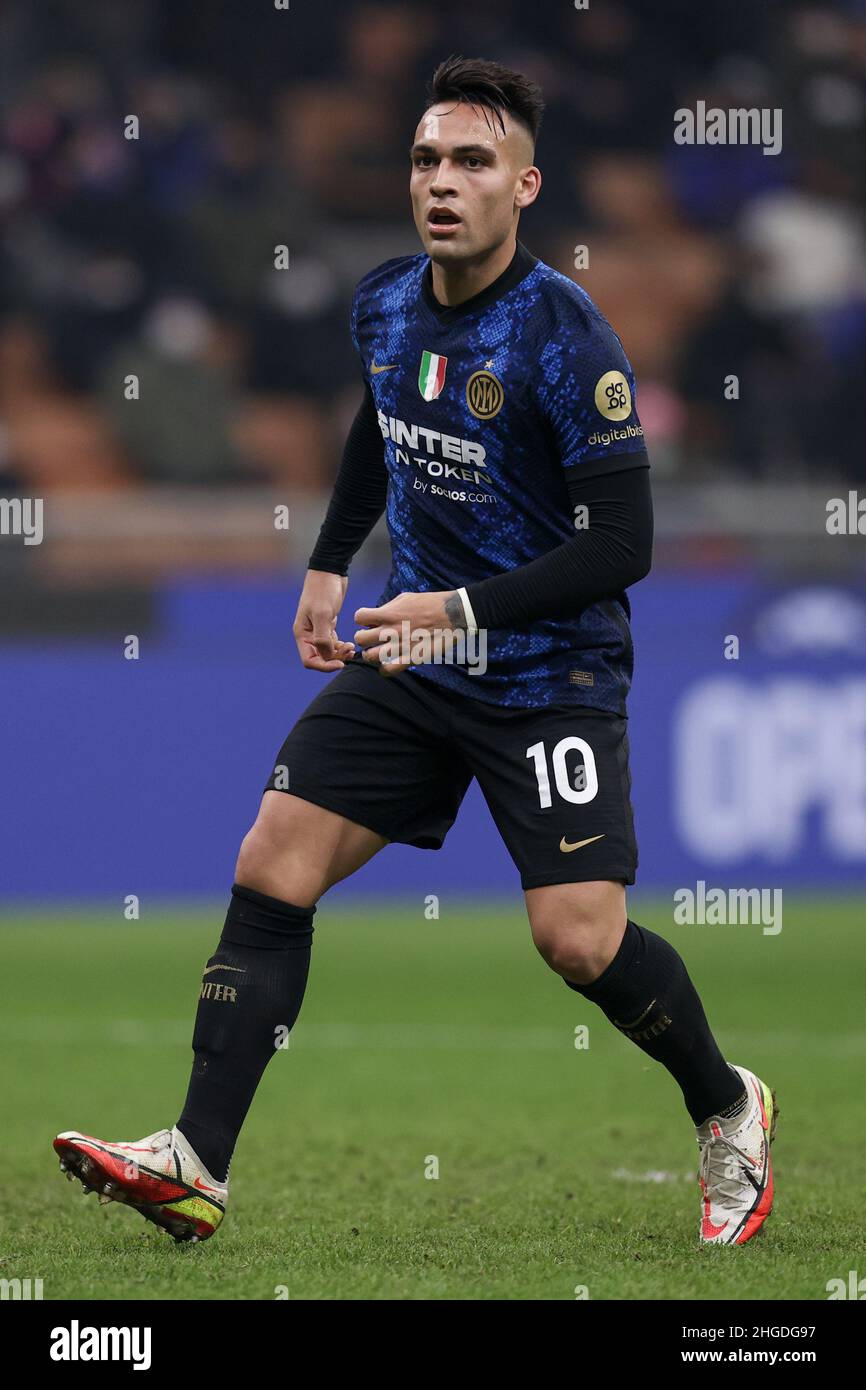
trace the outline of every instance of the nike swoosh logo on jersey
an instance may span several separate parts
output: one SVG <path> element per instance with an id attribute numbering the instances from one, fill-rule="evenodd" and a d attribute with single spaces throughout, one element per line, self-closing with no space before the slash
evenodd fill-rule
<path id="1" fill-rule="evenodd" d="M 377 365 L 375 361 L 374 361 L 371 367 L 372 374 L 376 374 L 395 369 L 397 364 L 385 365 Z"/>
<path id="2" fill-rule="evenodd" d="M 568 843 L 563 835 L 559 847 L 563 853 L 571 852 L 594 842 L 604 837 L 604 833 L 573 843 Z"/>
<path id="3" fill-rule="evenodd" d="M 206 968 L 203 973 L 204 976 L 217 970 L 226 970 L 238 973 L 247 973 L 245 968 L 235 967 L 224 964 L 218 964 Z"/>

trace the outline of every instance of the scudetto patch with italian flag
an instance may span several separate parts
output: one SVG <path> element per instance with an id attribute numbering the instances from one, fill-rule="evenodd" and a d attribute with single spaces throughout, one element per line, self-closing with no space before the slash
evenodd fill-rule
<path id="1" fill-rule="evenodd" d="M 438 397 L 444 385 L 447 358 L 424 350 L 422 354 L 418 382 L 420 393 L 425 400 L 430 401 Z"/>

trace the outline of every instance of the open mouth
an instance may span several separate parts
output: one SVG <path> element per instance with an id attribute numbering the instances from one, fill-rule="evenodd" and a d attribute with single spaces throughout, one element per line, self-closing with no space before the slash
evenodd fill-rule
<path id="1" fill-rule="evenodd" d="M 438 228 L 452 228 L 458 226 L 461 220 L 457 215 L 450 211 L 442 209 L 434 209 L 428 215 L 428 226 Z"/>

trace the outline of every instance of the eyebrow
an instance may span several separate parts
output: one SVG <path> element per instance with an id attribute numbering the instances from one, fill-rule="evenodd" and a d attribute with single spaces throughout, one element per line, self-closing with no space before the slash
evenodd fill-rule
<path id="1" fill-rule="evenodd" d="M 454 147 L 452 154 L 457 155 L 473 154 L 485 158 L 496 158 L 496 151 L 482 144 L 470 144 Z M 416 143 L 409 149 L 410 156 L 421 153 L 434 155 L 438 152 L 437 147 L 427 143 Z"/>

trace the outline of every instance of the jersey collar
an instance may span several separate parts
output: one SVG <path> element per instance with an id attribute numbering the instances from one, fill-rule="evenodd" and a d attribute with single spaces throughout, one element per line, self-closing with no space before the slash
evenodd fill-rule
<path id="1" fill-rule="evenodd" d="M 421 294 L 423 302 L 440 324 L 447 325 L 488 307 L 515 287 L 537 264 L 538 260 L 518 239 L 514 255 L 508 267 L 489 285 L 477 294 L 455 306 L 444 306 L 435 297 L 432 287 L 432 264 L 429 259 L 422 275 Z"/>

